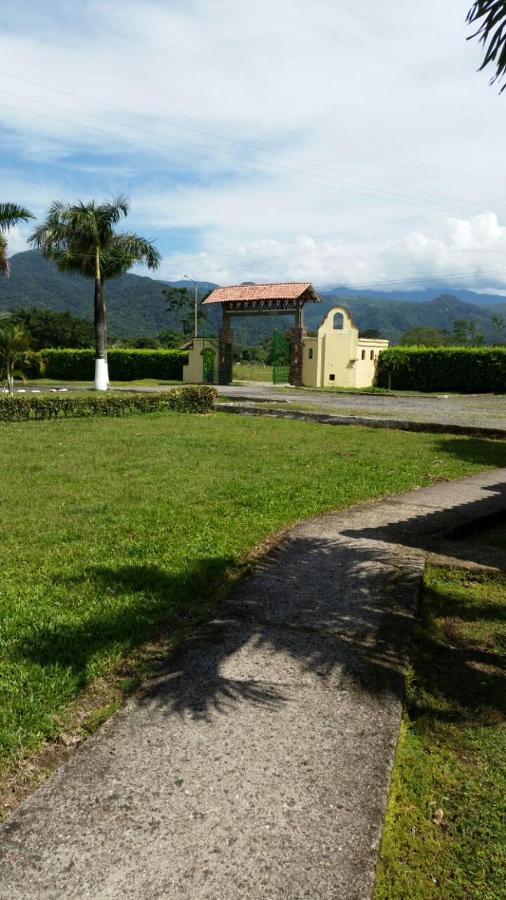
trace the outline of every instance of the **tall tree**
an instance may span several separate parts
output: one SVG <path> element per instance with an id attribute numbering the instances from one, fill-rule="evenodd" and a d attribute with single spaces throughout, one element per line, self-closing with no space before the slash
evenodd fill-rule
<path id="1" fill-rule="evenodd" d="M 33 307 L 28 309 L 11 309 L 10 321 L 21 325 L 32 339 L 35 349 L 50 348 L 87 348 L 93 346 L 94 331 L 91 321 L 72 315 L 69 311 L 59 312 L 49 309 Z"/>
<path id="2" fill-rule="evenodd" d="M 166 301 L 167 305 L 167 311 L 175 314 L 182 333 L 185 338 L 193 336 L 195 328 L 195 298 L 186 287 L 182 287 L 170 286 L 162 290 L 162 295 Z M 206 317 L 201 305 L 204 299 L 211 293 L 207 292 L 203 298 L 198 297 L 197 314 L 197 328 L 206 322 Z"/>
<path id="3" fill-rule="evenodd" d="M 491 84 L 504 78 L 506 71 L 506 0 L 475 0 L 467 15 L 467 22 L 472 25 L 478 24 L 478 28 L 468 39 L 477 37 L 484 47 L 484 57 L 479 72 L 491 63 L 495 68 L 495 73 L 491 79 Z M 506 88 L 504 83 L 501 92 Z"/>
<path id="4" fill-rule="evenodd" d="M 95 390 L 106 390 L 109 383 L 107 356 L 107 324 L 104 291 L 104 282 L 108 279 L 117 277 L 127 272 L 134 263 L 143 262 L 151 269 L 157 269 L 161 256 L 152 242 L 134 233 L 117 233 L 114 226 L 129 213 L 129 202 L 126 197 L 120 196 L 99 204 L 93 201 L 87 203 L 65 204 L 59 201 L 53 203 L 44 222 L 34 230 L 29 242 L 40 248 L 46 257 L 53 260 L 60 271 L 76 273 L 94 280 L 95 382 Z"/>
<path id="5" fill-rule="evenodd" d="M 34 216 L 25 208 L 12 203 L 0 203 L 0 274 L 8 276 L 10 271 L 7 253 L 8 248 L 6 235 L 7 231 L 20 222 L 26 222 Z"/>
<path id="6" fill-rule="evenodd" d="M 0 378 L 5 379 L 9 393 L 13 394 L 14 377 L 23 377 L 22 368 L 27 353 L 30 349 L 31 343 L 29 337 L 21 325 L 9 322 L 0 327 Z"/>

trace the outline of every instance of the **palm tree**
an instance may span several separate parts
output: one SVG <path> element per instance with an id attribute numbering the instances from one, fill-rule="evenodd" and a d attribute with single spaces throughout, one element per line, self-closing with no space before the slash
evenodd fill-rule
<path id="1" fill-rule="evenodd" d="M 21 221 L 27 221 L 34 216 L 25 208 L 12 203 L 0 203 L 0 273 L 8 277 L 10 269 L 7 254 L 7 240 L 4 234 Z"/>
<path id="2" fill-rule="evenodd" d="M 95 390 L 106 390 L 109 383 L 107 359 L 107 331 L 104 283 L 107 279 L 117 277 L 127 272 L 135 262 L 143 262 L 151 269 L 157 269 L 161 258 L 153 243 L 133 233 L 115 233 L 115 227 L 121 219 L 127 216 L 130 202 L 123 195 L 101 204 L 91 201 L 87 203 L 65 204 L 59 201 L 53 203 L 44 222 L 37 226 L 29 240 L 44 253 L 46 257 L 55 261 L 59 271 L 76 273 L 94 279 L 95 289 L 94 298 L 95 358 Z"/>
<path id="3" fill-rule="evenodd" d="M 468 39 L 478 37 L 484 48 L 484 57 L 479 72 L 491 63 L 496 69 L 491 79 L 491 84 L 504 78 L 506 74 L 506 5 L 504 0 L 475 0 L 467 15 L 466 21 L 472 25 L 478 24 L 478 28 Z M 506 85 L 502 86 L 500 93 L 505 90 Z"/>
<path id="4" fill-rule="evenodd" d="M 24 364 L 25 356 L 31 345 L 30 338 L 26 331 L 19 325 L 8 322 L 0 328 L 0 378 L 5 379 L 10 394 L 13 393 L 14 378 L 19 377 L 23 378 L 23 372 L 18 368 Z"/>

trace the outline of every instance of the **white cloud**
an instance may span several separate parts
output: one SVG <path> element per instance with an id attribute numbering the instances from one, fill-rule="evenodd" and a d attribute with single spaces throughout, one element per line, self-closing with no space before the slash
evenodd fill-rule
<path id="1" fill-rule="evenodd" d="M 31 0 L 23 4 L 8 3 L 0 45 L 0 71 L 69 92 L 65 94 L 0 76 L 0 118 L 5 134 L 0 196 L 29 205 L 39 215 L 54 197 L 101 196 L 121 190 L 132 195 L 131 225 L 156 238 L 165 254 L 164 276 L 189 269 L 200 277 L 223 281 L 262 277 L 306 277 L 318 282 L 396 280 L 469 273 L 467 285 L 496 286 L 503 275 L 484 273 L 499 268 L 504 245 L 501 184 L 506 137 L 505 100 L 476 72 L 482 49 L 465 41 L 465 9 L 460 1 L 413 3 L 341 0 L 260 0 L 244 5 L 227 0 L 176 2 L 129 0 L 88 0 L 77 9 L 59 1 L 58 10 Z M 121 109 L 88 102 L 85 96 Z"/>
<path id="2" fill-rule="evenodd" d="M 502 290 L 506 288 L 506 226 L 499 225 L 496 214 L 488 212 L 467 220 L 452 218 L 440 223 L 431 233 L 412 231 L 400 238 L 371 240 L 365 252 L 361 241 L 325 240 L 309 234 L 300 234 L 292 241 L 265 240 L 233 245 L 215 252 L 177 254 L 164 261 L 160 276 L 170 279 L 180 278 L 184 271 L 191 271 L 194 276 L 221 282 L 234 282 L 249 279 L 257 280 L 282 278 L 293 280 L 309 278 L 319 284 L 345 284 L 360 287 L 372 286 L 395 287 L 409 286 L 413 288 L 427 280 L 431 282 L 441 281 L 455 286 Z"/>

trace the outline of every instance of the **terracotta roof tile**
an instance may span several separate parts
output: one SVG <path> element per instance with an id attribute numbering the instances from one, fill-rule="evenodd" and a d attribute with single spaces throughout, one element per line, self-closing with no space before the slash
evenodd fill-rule
<path id="1" fill-rule="evenodd" d="M 204 302 L 206 304 L 231 301 L 255 302 L 261 300 L 272 300 L 299 299 L 309 288 L 314 299 L 317 303 L 320 299 L 309 282 L 289 283 L 245 284 L 216 288 Z"/>

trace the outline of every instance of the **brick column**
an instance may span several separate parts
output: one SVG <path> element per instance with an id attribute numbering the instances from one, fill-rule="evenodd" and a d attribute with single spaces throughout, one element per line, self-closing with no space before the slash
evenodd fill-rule
<path id="1" fill-rule="evenodd" d="M 223 322 L 219 332 L 218 363 L 218 384 L 230 384 L 232 381 L 232 355 L 233 333 L 231 327 L 230 316 L 223 311 Z"/>
<path id="2" fill-rule="evenodd" d="M 291 344 L 290 375 L 290 383 L 298 387 L 302 386 L 302 372 L 303 350 L 303 339 L 307 333 L 305 328 L 301 327 L 296 327 L 291 330 L 289 335 Z"/>

